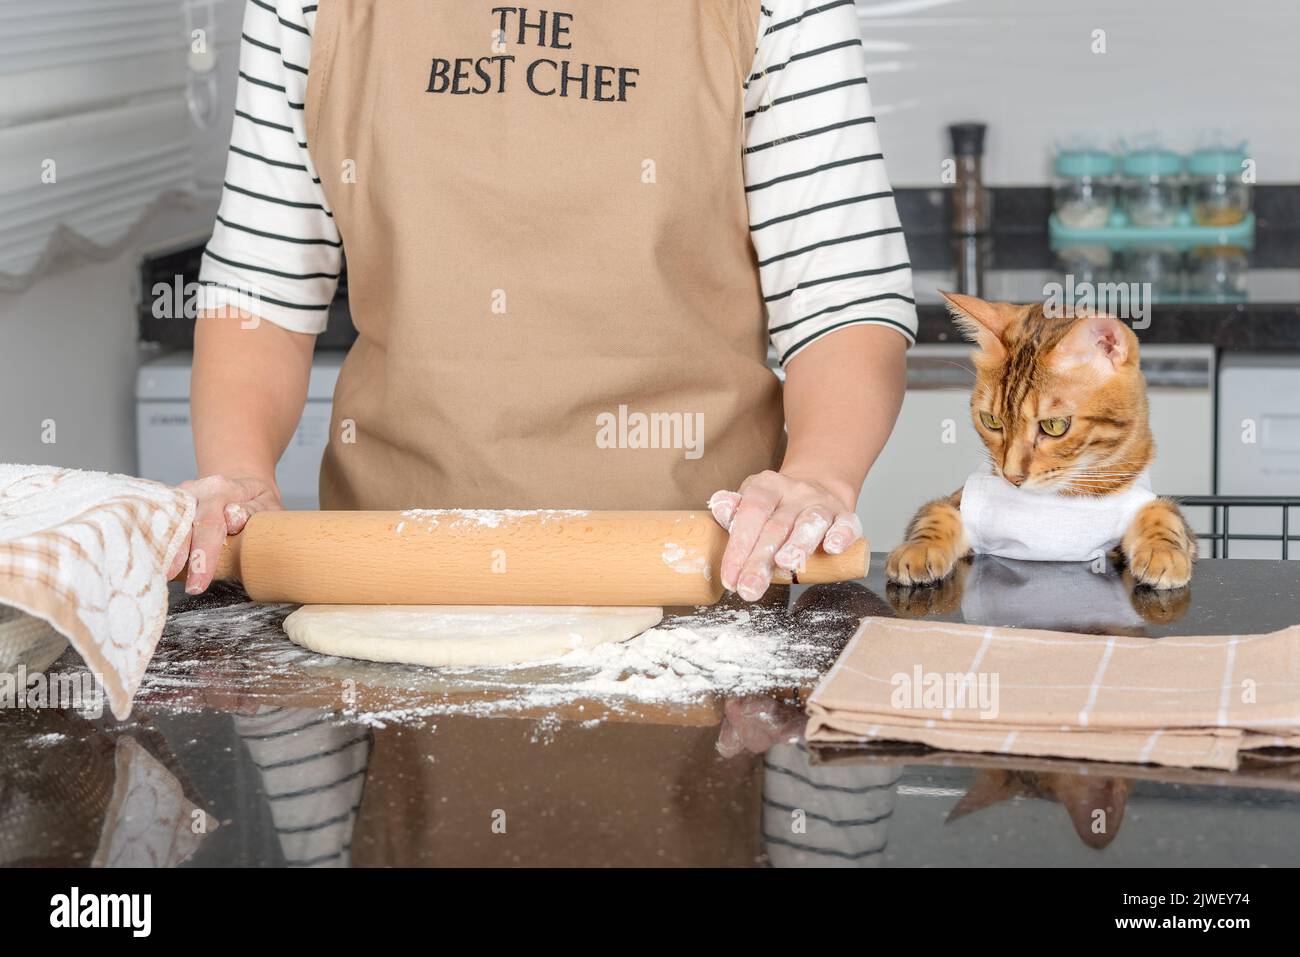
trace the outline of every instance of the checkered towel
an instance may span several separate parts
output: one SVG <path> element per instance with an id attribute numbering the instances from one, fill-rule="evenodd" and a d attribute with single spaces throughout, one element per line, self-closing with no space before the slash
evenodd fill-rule
<path id="1" fill-rule="evenodd" d="M 859 630 L 809 700 L 807 740 L 816 745 L 897 739 L 942 749 L 1235 770 L 1240 751 L 1270 747 L 1300 748 L 1300 625 L 1269 634 L 1147 638 L 1088 636 L 1059 632 L 866 617 Z"/>
<path id="2" fill-rule="evenodd" d="M 195 511 L 192 496 L 176 489 L 131 477 L 47 467 L 0 464 L 0 602 L 46 621 L 69 640 L 101 682 L 114 716 L 124 719 L 163 629 L 167 608 L 166 570 L 186 540 Z"/>

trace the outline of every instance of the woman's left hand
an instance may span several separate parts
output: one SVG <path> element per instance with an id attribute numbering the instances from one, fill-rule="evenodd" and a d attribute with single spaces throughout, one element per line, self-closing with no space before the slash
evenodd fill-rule
<path id="1" fill-rule="evenodd" d="M 721 571 L 722 585 L 747 601 L 755 601 L 767 591 L 776 567 L 796 573 L 819 544 L 830 554 L 840 554 L 863 534 L 850 492 L 769 470 L 746 478 L 737 492 L 720 490 L 709 499 L 708 507 L 715 518 L 731 535 L 723 557 Z"/>

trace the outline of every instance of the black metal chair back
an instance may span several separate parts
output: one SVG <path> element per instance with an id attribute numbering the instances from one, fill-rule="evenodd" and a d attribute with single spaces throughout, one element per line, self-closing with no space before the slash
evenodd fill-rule
<path id="1" fill-rule="evenodd" d="M 1173 496 L 1174 500 L 1186 508 L 1207 507 L 1211 509 L 1211 529 L 1207 532 L 1197 532 L 1197 537 L 1211 542 L 1212 558 L 1229 558 L 1231 541 L 1253 541 L 1280 542 L 1282 559 L 1289 559 L 1289 544 L 1300 540 L 1300 535 L 1292 534 L 1289 509 L 1300 508 L 1300 497 L 1274 496 L 1202 495 L 1198 496 Z M 1232 532 L 1231 512 L 1233 508 L 1274 509 L 1280 513 L 1280 528 L 1278 534 L 1267 534 L 1256 532 Z"/>

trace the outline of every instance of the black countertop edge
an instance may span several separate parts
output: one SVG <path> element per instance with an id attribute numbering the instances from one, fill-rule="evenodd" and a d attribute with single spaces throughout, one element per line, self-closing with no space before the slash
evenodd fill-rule
<path id="1" fill-rule="evenodd" d="M 1031 228 L 996 229 L 987 236 L 988 268 L 1008 270 L 1015 269 L 1057 269 L 1057 257 L 1051 247 L 1049 235 L 1044 221 Z M 1246 255 L 1251 269 L 1300 269 L 1300 228 L 1257 227 L 1254 247 Z M 954 238 L 946 231 L 935 232 L 905 227 L 905 237 L 913 270 L 942 271 L 954 269 Z"/>
<path id="2" fill-rule="evenodd" d="M 1186 344 L 1203 343 L 1231 349 L 1300 349 L 1300 302 L 1247 303 L 1155 305 L 1152 325 L 1142 333 L 1143 341 Z M 1054 270 L 1058 266 L 1047 234 L 1047 220 L 1053 204 L 1050 186 L 1001 187 L 991 187 L 993 202 L 993 230 L 988 238 L 987 270 Z M 951 191 L 947 188 L 899 188 L 894 192 L 914 272 L 952 271 L 955 262 L 952 236 L 948 233 Z M 1252 202 L 1258 225 L 1248 264 L 1250 269 L 1300 269 L 1300 184 L 1272 184 L 1255 186 Z M 146 257 L 140 267 L 139 340 L 169 350 L 192 349 L 194 318 L 155 319 L 149 292 L 158 283 L 197 282 L 204 243 Z M 328 328 L 316 341 L 319 350 L 347 350 L 356 337 L 348 307 L 346 272 L 330 311 Z M 924 301 L 919 306 L 919 341 L 934 343 L 958 341 L 942 305 Z"/>
<path id="3" fill-rule="evenodd" d="M 1300 304 L 1242 303 L 1205 304 L 1153 304 L 1148 328 L 1137 331 L 1141 344 L 1210 345 L 1227 350 L 1300 350 Z M 939 303 L 920 303 L 918 307 L 918 343 L 961 343 L 965 341 L 955 328 L 945 307 Z"/>
<path id="4" fill-rule="evenodd" d="M 993 227 L 997 232 L 1042 231 L 1053 208 L 1052 186 L 989 186 Z M 951 221 L 951 189 L 947 187 L 897 187 L 894 192 L 900 219 L 907 235 L 946 232 Z M 1300 230 L 1300 184 L 1264 184 L 1253 186 L 1251 204 L 1260 229 Z"/>

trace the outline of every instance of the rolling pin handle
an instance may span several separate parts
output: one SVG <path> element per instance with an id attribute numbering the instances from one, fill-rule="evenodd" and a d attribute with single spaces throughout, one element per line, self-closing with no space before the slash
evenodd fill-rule
<path id="1" fill-rule="evenodd" d="M 860 539 L 839 555 L 830 554 L 819 548 L 809 556 L 803 567 L 795 572 L 792 576 L 787 573 L 784 577 L 784 581 L 802 584 L 823 584 L 844 581 L 851 581 L 867 577 L 869 558 L 868 544 L 864 539 Z M 774 577 L 774 581 L 782 580 Z"/>

